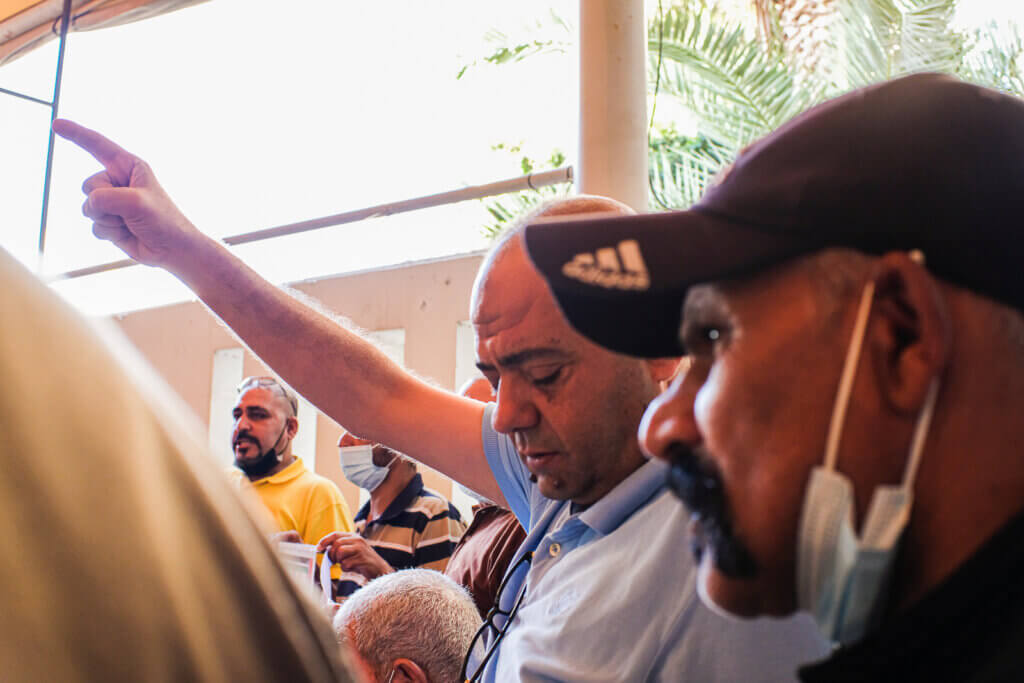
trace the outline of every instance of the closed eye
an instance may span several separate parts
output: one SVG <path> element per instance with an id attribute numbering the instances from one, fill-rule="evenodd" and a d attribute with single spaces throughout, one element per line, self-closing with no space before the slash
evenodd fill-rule
<path id="1" fill-rule="evenodd" d="M 535 386 L 545 386 L 550 385 L 557 381 L 562 373 L 562 367 L 560 367 L 548 374 L 540 377 L 535 377 L 531 380 Z"/>

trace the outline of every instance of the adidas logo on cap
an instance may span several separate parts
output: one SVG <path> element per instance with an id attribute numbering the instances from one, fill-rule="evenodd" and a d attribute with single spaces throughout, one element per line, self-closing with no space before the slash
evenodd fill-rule
<path id="1" fill-rule="evenodd" d="M 624 240 L 615 247 L 598 248 L 593 254 L 588 252 L 575 255 L 573 259 L 562 266 L 562 274 L 569 278 L 608 289 L 635 290 L 647 290 L 650 286 L 650 277 L 636 240 Z"/>

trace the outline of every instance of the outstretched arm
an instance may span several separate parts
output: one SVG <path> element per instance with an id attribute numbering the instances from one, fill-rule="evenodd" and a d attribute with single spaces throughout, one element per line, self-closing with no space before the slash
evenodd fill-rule
<path id="1" fill-rule="evenodd" d="M 105 168 L 82 184 L 87 197 L 82 212 L 93 221 L 94 235 L 112 242 L 138 262 L 167 269 L 193 290 L 245 343 L 296 390 L 347 429 L 412 456 L 498 502 L 504 500 L 483 455 L 481 438 L 482 404 L 429 385 L 404 371 L 372 344 L 263 279 L 217 241 L 202 233 L 184 216 L 161 187 L 147 164 L 96 132 L 67 120 L 56 120 L 53 131 L 91 153 Z"/>

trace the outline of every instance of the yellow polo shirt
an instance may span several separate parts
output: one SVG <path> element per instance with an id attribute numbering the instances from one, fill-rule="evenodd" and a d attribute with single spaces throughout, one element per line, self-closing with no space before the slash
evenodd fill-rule
<path id="1" fill-rule="evenodd" d="M 276 474 L 250 482 L 240 470 L 233 468 L 242 486 L 251 486 L 273 518 L 275 525 L 279 531 L 296 530 L 305 544 L 315 544 L 324 536 L 334 531 L 352 532 L 354 528 L 351 514 L 343 496 L 334 482 L 305 468 L 301 458 L 296 457 L 292 463 Z"/>

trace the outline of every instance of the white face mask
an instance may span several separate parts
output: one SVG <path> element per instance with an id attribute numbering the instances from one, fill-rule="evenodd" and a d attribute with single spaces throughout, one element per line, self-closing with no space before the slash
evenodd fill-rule
<path id="1" fill-rule="evenodd" d="M 376 489 L 387 477 L 391 463 L 386 466 L 378 466 L 373 463 L 372 445 L 357 445 L 357 446 L 340 447 L 340 462 L 345 477 L 354 484 L 370 492 Z"/>
<path id="2" fill-rule="evenodd" d="M 859 540 L 854 528 L 854 493 L 850 479 L 835 470 L 841 432 L 864 337 L 874 289 L 872 282 L 864 290 L 833 411 L 823 465 L 815 467 L 809 478 L 797 539 L 797 596 L 799 608 L 811 613 L 824 635 L 833 641 L 846 644 L 860 639 L 872 625 L 882 602 L 899 542 L 910 515 L 913 484 L 938 394 L 938 379 L 933 379 L 918 417 L 901 486 L 879 485 L 874 492 Z"/>

